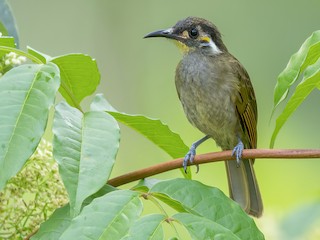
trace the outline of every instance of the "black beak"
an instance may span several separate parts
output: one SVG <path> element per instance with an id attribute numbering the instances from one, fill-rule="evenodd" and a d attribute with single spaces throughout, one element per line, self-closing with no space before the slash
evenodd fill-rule
<path id="1" fill-rule="evenodd" d="M 179 40 L 179 37 L 176 35 L 172 33 L 172 29 L 167 29 L 165 30 L 160 30 L 152 32 L 144 36 L 144 38 L 161 37 L 163 37 L 171 39 Z"/>

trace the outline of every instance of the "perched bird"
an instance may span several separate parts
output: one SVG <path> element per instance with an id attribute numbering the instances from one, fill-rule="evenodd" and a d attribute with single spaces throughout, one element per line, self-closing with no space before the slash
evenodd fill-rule
<path id="1" fill-rule="evenodd" d="M 224 150 L 233 150 L 232 154 L 236 156 L 236 161 L 225 161 L 226 166 L 230 193 L 230 197 L 240 204 L 247 213 L 257 217 L 261 216 L 263 209 L 262 200 L 253 167 L 254 159 L 241 159 L 243 148 L 256 148 L 257 140 L 257 106 L 254 91 L 248 73 L 238 60 L 232 55 L 228 51 L 222 40 L 221 35 L 216 26 L 207 20 L 196 17 L 189 17 L 178 22 L 170 28 L 149 33 L 144 38 L 161 37 L 174 40 L 184 53 L 182 59 L 176 69 L 175 82 L 178 95 L 188 120 L 196 127 L 205 134 L 203 138 L 193 143 L 189 151 L 184 158 L 183 166 L 186 172 L 188 163 L 193 161 L 196 154 L 196 148 L 207 139 L 212 138 Z"/>

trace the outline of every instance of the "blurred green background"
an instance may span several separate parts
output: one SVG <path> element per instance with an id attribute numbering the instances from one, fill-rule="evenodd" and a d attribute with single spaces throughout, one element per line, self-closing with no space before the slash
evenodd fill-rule
<path id="1" fill-rule="evenodd" d="M 319 15 L 320 1 L 315 0 L 303 1 L 294 0 L 281 1 L 271 0 L 266 2 L 250 0 L 244 1 L 229 0 L 175 1 L 164 0 L 160 1 L 140 0 L 135 1 L 87 0 L 24 1 L 16 0 L 9 0 L 16 19 L 20 35 L 20 45 L 23 50 L 27 45 L 52 56 L 75 52 L 86 53 L 96 59 L 101 73 L 101 84 L 97 91 L 103 93 L 116 109 L 129 113 L 137 113 L 160 119 L 168 124 L 172 130 L 180 134 L 188 146 L 203 135 L 190 125 L 186 119 L 176 93 L 174 82 L 175 67 L 181 58 L 181 54 L 175 45 L 164 39 L 143 39 L 144 35 L 152 31 L 170 27 L 179 20 L 191 15 L 206 18 L 217 25 L 230 52 L 240 60 L 250 74 L 256 93 L 259 114 L 258 131 L 258 148 L 268 148 L 274 125 L 275 117 L 269 122 L 273 101 L 273 90 L 278 75 L 286 65 L 291 55 L 298 50 L 303 41 L 314 31 L 320 29 Z M 256 160 L 255 168 L 265 205 L 265 220 L 268 216 L 279 217 L 301 205 L 320 199 L 319 172 L 320 160 Z M 319 103 L 320 97 L 318 92 L 314 92 L 302 105 L 280 132 L 274 148 L 319 148 L 320 137 L 318 128 L 320 114 Z M 140 135 L 121 125 L 122 131 L 121 146 L 113 174 L 114 176 L 165 161 L 171 158 Z M 201 165 L 199 174 L 194 174 L 194 178 L 207 184 L 216 186 L 228 193 L 224 163 Z M 209 141 L 198 148 L 198 153 L 202 153 L 219 150 L 213 141 Z M 181 177 L 180 171 L 176 170 L 156 177 L 165 178 Z M 90 99 L 86 99 L 86 104 L 90 103 Z"/>

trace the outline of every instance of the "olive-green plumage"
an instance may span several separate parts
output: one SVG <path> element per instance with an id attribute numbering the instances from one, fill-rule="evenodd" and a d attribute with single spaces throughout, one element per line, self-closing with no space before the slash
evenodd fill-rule
<path id="1" fill-rule="evenodd" d="M 237 59 L 230 54 L 222 41 L 221 36 L 216 26 L 204 19 L 193 17 L 188 17 L 171 28 L 150 33 L 145 37 L 164 37 L 176 40 L 184 52 L 183 57 L 176 69 L 175 81 L 177 92 L 185 113 L 189 121 L 207 136 L 193 144 L 190 150 L 185 157 L 184 166 L 193 161 L 196 147 L 208 138 L 213 138 L 223 150 L 233 149 L 238 161 L 226 161 L 226 166 L 231 197 L 240 204 L 245 211 L 254 216 L 262 215 L 263 206 L 253 167 L 254 159 L 246 159 L 240 160 L 243 148 L 256 148 L 257 140 L 257 105 L 252 85 L 247 72 Z"/>

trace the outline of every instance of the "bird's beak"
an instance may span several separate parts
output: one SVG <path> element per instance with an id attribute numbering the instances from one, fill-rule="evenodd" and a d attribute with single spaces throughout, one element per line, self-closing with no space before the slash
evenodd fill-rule
<path id="1" fill-rule="evenodd" d="M 163 37 L 171 39 L 179 40 L 179 37 L 175 34 L 173 34 L 173 29 L 171 28 L 163 30 L 158 30 L 150 33 L 143 37 L 146 38 L 159 37 Z"/>

